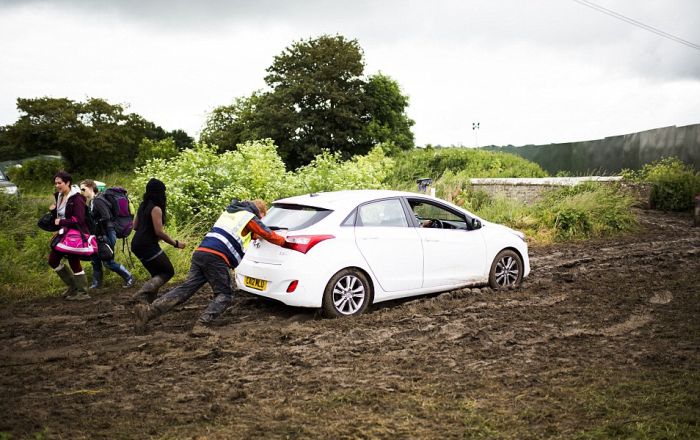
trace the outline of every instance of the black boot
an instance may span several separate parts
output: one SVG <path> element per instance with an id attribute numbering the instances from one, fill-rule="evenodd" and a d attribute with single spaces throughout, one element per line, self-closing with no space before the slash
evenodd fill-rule
<path id="1" fill-rule="evenodd" d="M 134 308 L 134 317 L 135 322 L 134 324 L 136 333 L 141 333 L 145 331 L 147 323 L 151 320 L 159 316 L 158 310 L 149 304 L 137 304 Z"/>
<path id="2" fill-rule="evenodd" d="M 159 276 L 154 276 L 143 284 L 139 290 L 133 297 L 134 300 L 145 304 L 149 304 L 153 302 L 156 298 L 157 293 L 160 287 L 166 283 L 166 280 Z"/>

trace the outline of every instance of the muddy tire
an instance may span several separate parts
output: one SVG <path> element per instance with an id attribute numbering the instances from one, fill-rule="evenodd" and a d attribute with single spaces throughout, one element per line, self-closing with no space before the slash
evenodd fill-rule
<path id="1" fill-rule="evenodd" d="M 328 318 L 333 318 L 358 315 L 362 314 L 369 306 L 371 295 L 371 289 L 370 284 L 366 276 L 358 270 L 349 268 L 340 271 L 333 276 L 328 283 L 325 289 L 322 304 L 322 311 L 324 316 Z"/>
<path id="2" fill-rule="evenodd" d="M 492 264 L 489 275 L 489 284 L 492 289 L 500 289 L 509 287 L 518 286 L 522 280 L 524 271 L 522 259 L 517 253 L 511 250 L 503 250 L 497 255 Z"/>

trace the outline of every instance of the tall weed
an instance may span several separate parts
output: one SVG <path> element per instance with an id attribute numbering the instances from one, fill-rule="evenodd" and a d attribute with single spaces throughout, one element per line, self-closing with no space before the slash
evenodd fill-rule
<path id="1" fill-rule="evenodd" d="M 686 211 L 693 207 L 693 199 L 695 195 L 700 193 L 700 173 L 691 166 L 674 157 L 669 157 L 646 165 L 639 171 L 623 170 L 623 176 L 629 180 L 650 183 L 652 187 L 650 201 L 652 208 L 667 211 Z"/>

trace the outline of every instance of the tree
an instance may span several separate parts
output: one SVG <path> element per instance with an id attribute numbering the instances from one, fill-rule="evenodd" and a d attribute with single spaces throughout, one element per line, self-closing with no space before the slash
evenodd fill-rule
<path id="1" fill-rule="evenodd" d="M 200 142 L 217 146 L 220 151 L 235 150 L 237 145 L 252 139 L 260 139 L 264 137 L 257 132 L 262 131 L 262 124 L 257 117 L 257 104 L 261 99 L 259 92 L 254 92 L 249 98 L 239 97 L 230 105 L 217 107 L 209 114 L 204 128 L 200 136 Z"/>
<path id="2" fill-rule="evenodd" d="M 370 77 L 366 87 L 366 103 L 369 119 L 366 128 L 366 134 L 371 144 L 391 144 L 398 150 L 408 150 L 414 147 L 414 134 L 410 131 L 415 122 L 406 115 L 405 110 L 408 105 L 408 97 L 402 94 L 399 84 L 391 78 L 382 74 L 377 74 Z"/>
<path id="3" fill-rule="evenodd" d="M 87 172 L 121 169 L 133 169 L 139 145 L 144 138 L 155 140 L 165 139 L 169 135 L 162 128 L 134 113 L 125 114 L 123 106 L 111 104 L 99 98 L 90 98 L 85 102 L 75 102 L 66 98 L 54 98 L 45 97 L 32 99 L 19 98 L 16 105 L 21 115 L 15 124 L 5 127 L 6 143 L 12 146 L 12 151 L 1 149 L 3 155 L 14 155 L 13 159 L 21 158 L 40 154 L 51 154 L 60 153 L 66 160 L 71 170 Z M 183 142 L 192 144 L 192 140 L 183 132 L 176 130 L 175 135 Z"/>
<path id="4" fill-rule="evenodd" d="M 409 99 L 402 95 L 397 83 L 388 77 L 379 75 L 366 80 L 363 76 L 364 65 L 362 49 L 356 40 L 348 40 L 341 36 L 324 35 L 319 38 L 295 42 L 274 59 L 265 80 L 270 90 L 254 92 L 249 98 L 238 98 L 232 105 L 219 107 L 211 113 L 202 134 L 201 140 L 218 146 L 220 150 L 228 150 L 243 142 L 256 139 L 271 138 L 279 148 L 279 154 L 291 169 L 308 163 L 323 150 L 340 153 L 343 159 L 359 154 L 366 154 L 376 143 L 385 142 L 402 149 L 414 146 L 410 126 L 414 123 L 404 114 Z"/>
<path id="5" fill-rule="evenodd" d="M 339 151 L 347 158 L 355 154 L 365 154 L 371 147 L 361 136 L 364 113 L 363 90 L 364 82 L 361 77 L 364 67 L 362 50 L 356 40 L 347 40 L 341 36 L 322 36 L 316 39 L 297 42 L 274 58 L 273 64 L 267 69 L 266 83 L 274 91 L 268 95 L 267 110 L 273 110 L 271 116 L 277 116 L 284 127 L 288 127 L 289 133 L 284 139 L 277 139 L 282 157 L 290 164 L 299 165 L 310 161 L 325 148 L 332 152 Z"/>

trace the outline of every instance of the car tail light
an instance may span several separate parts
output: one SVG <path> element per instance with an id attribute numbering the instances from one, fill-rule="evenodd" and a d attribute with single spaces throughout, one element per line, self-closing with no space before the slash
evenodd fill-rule
<path id="1" fill-rule="evenodd" d="M 287 236 L 283 247 L 297 251 L 305 254 L 313 247 L 317 244 L 325 240 L 336 238 L 332 235 L 301 235 L 299 236 Z"/>
<path id="2" fill-rule="evenodd" d="M 289 285 L 287 289 L 286 290 L 287 293 L 293 293 L 296 289 L 298 285 L 298 280 L 293 280 Z"/>

